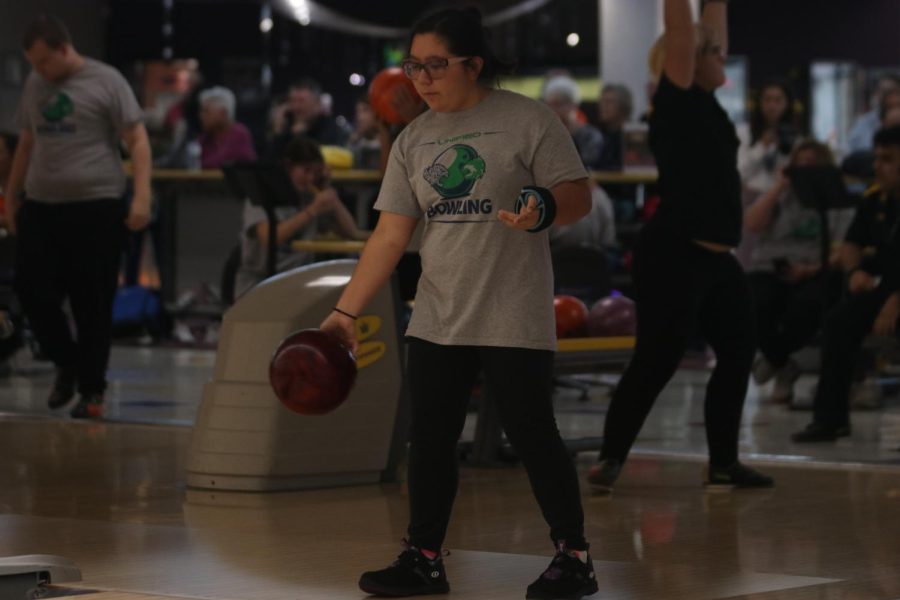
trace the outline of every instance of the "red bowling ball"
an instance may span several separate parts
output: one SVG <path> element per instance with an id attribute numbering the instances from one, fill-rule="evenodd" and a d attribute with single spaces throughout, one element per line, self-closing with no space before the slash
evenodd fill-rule
<path id="1" fill-rule="evenodd" d="M 585 304 L 580 300 L 572 296 L 562 295 L 558 295 L 554 297 L 554 306 L 557 338 L 572 337 L 582 336 L 585 332 L 588 315 L 588 310 Z"/>
<path id="2" fill-rule="evenodd" d="M 369 90 L 369 103 L 378 117 L 391 124 L 398 124 L 403 123 L 403 118 L 396 111 L 391 104 L 397 89 L 403 87 L 407 88 L 415 99 L 419 99 L 418 94 L 412 81 L 405 75 L 400 67 L 388 67 L 379 72 L 371 82 Z"/>
<path id="3" fill-rule="evenodd" d="M 335 336 L 317 329 L 305 329 L 293 333 L 284 339 L 275 352 L 270 363 L 269 375 L 272 388 L 278 398 L 289 409 L 302 415 L 321 415 L 332 411 L 345 401 L 355 381 L 357 371 L 356 363 L 351 351 Z"/>
<path id="4" fill-rule="evenodd" d="M 611 337 L 634 336 L 636 332 L 637 316 L 634 302 L 625 296 L 611 296 L 600 299 L 592 306 L 588 318 L 587 326 L 589 335 L 593 337 Z"/>

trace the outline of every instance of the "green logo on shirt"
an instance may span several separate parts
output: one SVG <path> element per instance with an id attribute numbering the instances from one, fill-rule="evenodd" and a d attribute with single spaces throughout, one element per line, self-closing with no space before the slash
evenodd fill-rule
<path id="1" fill-rule="evenodd" d="M 458 144 L 443 151 L 424 172 L 424 179 L 444 198 L 457 198 L 469 194 L 477 181 L 485 174 L 486 163 L 470 145 Z"/>
<path id="2" fill-rule="evenodd" d="M 821 223 L 820 218 L 816 215 L 796 225 L 792 231 L 792 235 L 794 238 L 806 240 L 814 240 L 819 238 L 821 234 Z"/>
<path id="3" fill-rule="evenodd" d="M 70 97 L 64 92 L 60 92 L 49 102 L 44 106 L 41 112 L 45 119 L 52 123 L 57 123 L 61 121 L 67 116 L 71 115 L 74 111 L 74 104 Z"/>

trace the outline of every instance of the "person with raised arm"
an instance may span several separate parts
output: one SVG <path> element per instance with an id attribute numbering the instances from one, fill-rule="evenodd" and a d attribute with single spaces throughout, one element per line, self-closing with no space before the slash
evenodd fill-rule
<path id="1" fill-rule="evenodd" d="M 658 165 L 662 201 L 652 220 L 643 228 L 634 250 L 633 274 L 638 318 L 635 353 L 615 392 L 605 422 L 604 439 L 598 463 L 589 470 L 588 481 L 595 493 L 610 493 L 650 409 L 679 366 L 691 336 L 698 328 L 715 352 L 717 362 L 706 387 L 705 416 L 709 463 L 704 484 L 708 489 L 771 487 L 774 481 L 738 461 L 738 443 L 742 410 L 755 350 L 753 314 L 746 276 L 732 251 L 740 243 L 742 227 L 741 182 L 737 167 L 738 139 L 734 127 L 713 93 L 725 82 L 725 58 L 728 45 L 726 0 L 706 0 L 700 24 L 694 24 L 689 0 L 666 0 L 664 9 L 665 31 L 650 52 L 649 63 L 658 83 L 650 119 L 649 141 Z"/>

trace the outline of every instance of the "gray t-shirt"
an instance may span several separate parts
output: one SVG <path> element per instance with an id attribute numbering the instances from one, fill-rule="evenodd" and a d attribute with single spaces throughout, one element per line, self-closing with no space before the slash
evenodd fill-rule
<path id="1" fill-rule="evenodd" d="M 499 209 L 512 211 L 522 186 L 533 185 L 548 188 L 587 176 L 569 133 L 549 107 L 514 93 L 496 90 L 471 109 L 450 113 L 427 111 L 405 128 L 392 148 L 388 166 L 375 209 L 426 220 L 421 245 L 422 273 L 407 334 L 438 344 L 513 347 L 556 350 L 553 303 L 553 276 L 546 230 L 535 234 L 508 228 L 497 219 Z"/>
<path id="2" fill-rule="evenodd" d="M 47 203 L 57 203 L 121 197 L 125 190 L 126 180 L 121 163 L 119 142 L 122 132 L 142 120 L 142 112 L 128 83 L 118 71 L 108 65 L 86 58 L 83 66 L 61 82 L 50 82 L 33 71 L 27 79 L 18 113 L 19 127 L 33 132 L 35 143 L 25 183 L 25 190 L 28 198 Z"/>
<path id="3" fill-rule="evenodd" d="M 244 206 L 242 219 L 241 246 L 241 263 L 236 277 L 235 288 L 236 296 L 243 295 L 267 276 L 266 263 L 268 240 L 256 237 L 256 226 L 260 223 L 267 222 L 267 217 L 263 208 L 246 200 Z M 278 274 L 310 262 L 312 255 L 306 252 L 296 252 L 291 249 L 290 241 L 312 239 L 319 233 L 324 221 L 314 217 L 286 243 L 277 248 L 276 267 Z M 305 204 L 300 206 L 279 206 L 275 208 L 275 215 L 279 223 L 294 216 L 304 208 Z"/>
<path id="4" fill-rule="evenodd" d="M 786 193 L 774 210 L 769 228 L 760 234 L 752 256 L 750 271 L 761 272 L 774 272 L 776 261 L 784 260 L 791 264 L 817 264 L 821 262 L 821 244 L 822 226 L 821 219 L 816 210 L 802 205 L 796 195 L 791 191 Z"/>

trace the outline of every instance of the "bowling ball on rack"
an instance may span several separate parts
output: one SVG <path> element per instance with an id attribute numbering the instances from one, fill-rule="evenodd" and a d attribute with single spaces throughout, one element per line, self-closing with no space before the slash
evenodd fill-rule
<path id="1" fill-rule="evenodd" d="M 303 415 L 321 415 L 332 411 L 345 401 L 355 381 L 357 370 L 355 358 L 350 350 L 335 336 L 317 329 L 306 329 L 292 333 L 281 342 L 271 359 L 269 373 L 270 383 L 275 394 L 286 408 Z"/>
<path id="2" fill-rule="evenodd" d="M 619 295 L 606 297 L 599 300 L 592 306 L 587 319 L 587 326 L 588 334 L 593 337 L 612 337 L 635 336 L 637 321 L 635 304 L 632 300 L 624 296 Z"/>
<path id="3" fill-rule="evenodd" d="M 368 95 L 370 105 L 378 117 L 390 124 L 400 124 L 404 122 L 402 116 L 393 108 L 392 103 L 398 88 L 407 88 L 414 98 L 419 98 L 418 94 L 412 81 L 405 75 L 400 67 L 389 67 L 380 71 L 371 82 Z"/>
<path id="4" fill-rule="evenodd" d="M 554 307 L 557 338 L 572 337 L 577 337 L 585 334 L 588 310 L 585 304 L 579 299 L 575 297 L 567 295 L 558 295 L 554 297 Z"/>

